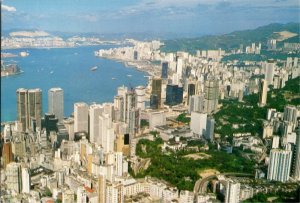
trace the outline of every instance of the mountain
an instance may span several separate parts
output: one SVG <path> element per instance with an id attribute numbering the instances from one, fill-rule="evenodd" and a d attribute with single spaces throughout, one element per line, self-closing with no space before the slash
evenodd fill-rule
<path id="1" fill-rule="evenodd" d="M 222 48 L 223 50 L 227 50 L 235 48 L 239 48 L 240 44 L 247 46 L 251 45 L 251 43 L 256 43 L 261 42 L 263 46 L 266 46 L 268 39 L 273 38 L 277 39 L 280 35 L 279 32 L 287 31 L 288 32 L 297 34 L 297 36 L 293 36 L 293 41 L 299 40 L 300 23 L 290 23 L 284 24 L 274 23 L 265 26 L 259 27 L 255 29 L 251 30 L 237 31 L 227 34 L 219 35 L 211 35 L 195 38 L 185 39 L 165 40 L 164 43 L 165 44 L 161 49 L 161 51 L 165 52 L 186 51 L 191 53 L 195 53 L 198 49 L 215 49 Z M 290 39 L 286 39 L 283 41 L 287 41 Z"/>

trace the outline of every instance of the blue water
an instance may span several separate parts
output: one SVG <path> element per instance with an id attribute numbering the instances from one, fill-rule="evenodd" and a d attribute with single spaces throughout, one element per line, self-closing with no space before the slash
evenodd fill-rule
<path id="1" fill-rule="evenodd" d="M 16 90 L 19 88 L 38 88 L 42 89 L 43 95 L 43 113 L 47 112 L 48 104 L 47 100 L 48 90 L 53 87 L 61 87 L 64 91 L 64 106 L 65 116 L 69 116 L 73 111 L 73 104 L 81 101 L 89 103 L 95 102 L 99 103 L 106 102 L 112 102 L 113 98 L 117 91 L 117 87 L 122 85 L 134 87 L 140 85 L 146 85 L 147 81 L 145 77 L 146 73 L 138 71 L 133 68 L 127 68 L 121 63 L 114 61 L 93 56 L 95 51 L 104 48 L 109 48 L 112 46 L 103 46 L 99 46 L 72 48 L 50 49 L 29 49 L 5 50 L 5 52 L 14 53 L 18 54 L 21 51 L 28 51 L 30 55 L 24 58 L 21 57 L 7 58 L 3 60 L 8 62 L 14 60 L 24 72 L 18 75 L 6 77 L 1 77 L 1 121 L 10 121 L 16 119 Z M 90 67 L 98 66 L 97 71 L 90 71 Z M 112 80 L 113 76 L 117 80 Z M 133 75 L 129 78 L 127 75 Z"/>

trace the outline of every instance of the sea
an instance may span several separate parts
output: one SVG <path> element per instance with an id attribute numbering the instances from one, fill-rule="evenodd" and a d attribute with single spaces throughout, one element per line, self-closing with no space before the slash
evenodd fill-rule
<path id="1" fill-rule="evenodd" d="M 100 45 L 98 46 L 93 46 L 69 48 L 33 49 L 20 49 L 6 50 L 2 52 L 17 54 L 22 51 L 28 52 L 30 56 L 22 57 L 7 58 L 3 59 L 5 64 L 13 63 L 17 63 L 23 73 L 13 76 L 1 77 L 1 122 L 8 121 L 14 121 L 17 117 L 17 111 L 16 90 L 19 88 L 40 88 L 42 91 L 43 113 L 46 113 L 48 108 L 48 90 L 53 87 L 61 87 L 64 91 L 64 113 L 66 117 L 72 115 L 74 103 L 79 102 L 86 102 L 87 104 L 109 102 L 113 102 L 113 98 L 117 93 L 117 88 L 123 85 L 132 88 L 141 85 L 145 86 L 148 82 L 147 73 L 139 71 L 133 67 L 126 67 L 123 63 L 107 59 L 96 57 L 93 53 L 100 49 L 108 49 L 115 46 L 109 45 Z M 91 68 L 97 66 L 96 71 L 91 71 Z"/>

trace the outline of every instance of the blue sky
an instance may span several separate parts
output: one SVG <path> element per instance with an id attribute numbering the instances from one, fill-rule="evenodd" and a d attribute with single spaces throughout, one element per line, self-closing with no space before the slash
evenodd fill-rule
<path id="1" fill-rule="evenodd" d="M 9 0 L 2 0 L 1 10 L 2 20 L 2 29 L 6 30 L 14 28 L 29 29 L 36 29 L 52 31 L 75 32 L 96 32 L 105 34 L 112 33 L 158 33 L 156 34 L 171 33 L 184 34 L 189 33 L 193 35 L 202 34 L 211 34 L 226 33 L 237 30 L 249 29 L 275 22 L 281 23 L 294 22 L 299 22 L 300 15 L 299 0 L 117 0 Z"/>

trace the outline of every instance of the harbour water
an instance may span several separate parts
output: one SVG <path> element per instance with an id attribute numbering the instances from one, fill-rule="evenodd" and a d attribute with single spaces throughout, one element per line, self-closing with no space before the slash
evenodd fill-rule
<path id="1" fill-rule="evenodd" d="M 85 102 L 89 104 L 93 102 L 99 103 L 106 102 L 112 102 L 113 98 L 117 91 L 117 87 L 124 85 L 126 86 L 133 87 L 140 85 L 146 85 L 147 81 L 146 77 L 147 73 L 141 72 L 133 68 L 127 68 L 124 64 L 114 61 L 94 56 L 94 51 L 106 48 L 110 48 L 113 46 L 97 46 L 70 48 L 36 49 L 28 49 L 6 50 L 4 51 L 18 55 L 19 52 L 24 51 L 29 52 L 29 56 L 25 57 L 6 58 L 4 61 L 8 63 L 15 60 L 24 73 L 18 75 L 6 77 L 1 77 L 1 122 L 15 120 L 17 115 L 16 90 L 19 88 L 38 88 L 42 89 L 43 95 L 43 113 L 47 112 L 48 101 L 48 90 L 53 87 L 61 87 L 64 91 L 64 102 L 65 116 L 69 116 L 73 111 L 73 104 L 77 102 Z M 97 66 L 97 70 L 91 72 L 91 68 Z"/>

